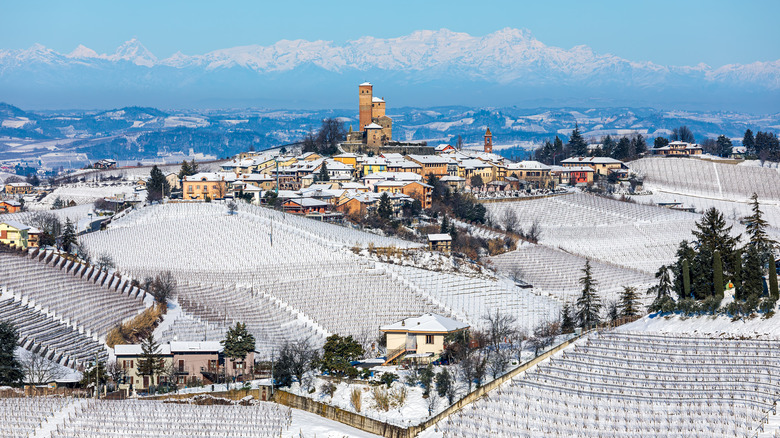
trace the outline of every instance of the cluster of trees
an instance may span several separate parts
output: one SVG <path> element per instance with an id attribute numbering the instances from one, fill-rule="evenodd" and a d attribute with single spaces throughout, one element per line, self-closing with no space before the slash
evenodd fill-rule
<path id="1" fill-rule="evenodd" d="M 432 199 L 432 211 L 435 213 L 445 213 L 465 221 L 475 223 L 484 224 L 486 220 L 486 210 L 484 206 L 478 202 L 472 195 L 462 193 L 456 190 L 451 190 L 446 184 L 441 182 L 439 178 L 432 174 L 428 174 L 426 183 L 432 187 L 431 191 Z"/>
<path id="2" fill-rule="evenodd" d="M 338 144 L 346 139 L 346 131 L 342 122 L 334 118 L 326 118 L 322 123 L 316 134 L 311 131 L 304 137 L 302 148 L 303 152 L 314 152 L 324 156 L 330 156 L 338 153 Z"/>
<path id="3" fill-rule="evenodd" d="M 742 247 L 738 246 L 741 236 L 732 236 L 731 227 L 727 225 L 722 213 L 714 208 L 708 209 L 693 231 L 695 240 L 681 242 L 678 249 L 676 262 L 670 266 L 662 266 L 655 275 L 659 282 L 647 292 L 656 296 L 649 310 L 665 312 L 680 311 L 686 313 L 713 313 L 718 311 L 727 286 L 733 287 L 735 300 L 723 309 L 724 313 L 734 316 L 751 314 L 757 310 L 770 315 L 778 298 L 778 291 L 774 252 L 777 243 L 766 234 L 767 223 L 764 219 L 756 193 L 752 197 L 752 214 L 744 219 L 749 239 Z"/>
<path id="4" fill-rule="evenodd" d="M 628 137 L 622 137 L 616 140 L 609 135 L 602 138 L 600 147 L 593 149 L 588 149 L 588 144 L 580 132 L 578 125 L 576 125 L 565 145 L 557 135 L 553 141 L 548 140 L 539 148 L 535 151 L 534 156 L 536 160 L 547 164 L 556 164 L 565 159 L 572 157 L 586 156 L 611 157 L 622 161 L 635 159 L 647 151 L 648 147 L 644 137 L 638 134 Z"/>
<path id="5" fill-rule="evenodd" d="M 188 176 L 196 175 L 199 171 L 199 167 L 193 158 L 190 163 L 185 160 L 183 160 L 177 177 L 181 180 Z"/>
<path id="6" fill-rule="evenodd" d="M 322 353 L 320 357 L 319 349 L 307 339 L 284 343 L 274 364 L 274 379 L 277 386 L 289 386 L 297 380 L 306 390 L 313 390 L 310 372 L 317 370 L 334 376 L 356 378 L 361 374 L 351 363 L 362 357 L 365 352 L 361 344 L 350 336 L 342 336 L 335 334 L 328 337 L 322 349 Z"/>
<path id="7" fill-rule="evenodd" d="M 759 131 L 754 135 L 750 129 L 747 129 L 743 137 L 742 145 L 747 148 L 747 155 L 761 160 L 780 161 L 780 142 L 774 132 L 765 132 Z"/>

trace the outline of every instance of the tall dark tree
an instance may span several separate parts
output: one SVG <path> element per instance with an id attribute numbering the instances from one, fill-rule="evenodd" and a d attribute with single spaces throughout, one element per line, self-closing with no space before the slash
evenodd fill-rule
<path id="1" fill-rule="evenodd" d="M 768 278 L 770 297 L 775 300 L 778 300 L 780 297 L 778 293 L 778 282 L 777 277 L 776 262 L 774 256 L 770 256 L 770 262 L 768 265 Z"/>
<path id="2" fill-rule="evenodd" d="M 645 153 L 646 153 L 648 149 L 646 141 L 643 135 L 636 135 L 631 139 L 632 153 L 630 158 L 634 158 L 640 156 Z"/>
<path id="3" fill-rule="evenodd" d="M 338 149 L 338 144 L 344 140 L 346 136 L 346 131 L 342 122 L 335 118 L 328 118 L 323 120 L 320 128 L 317 134 L 316 141 L 318 148 L 318 153 L 322 155 L 333 155 L 337 153 Z"/>
<path id="4" fill-rule="evenodd" d="M 763 213 L 761 210 L 757 195 L 755 192 L 751 198 L 752 208 L 752 214 L 745 218 L 746 230 L 749 236 L 749 240 L 748 244 L 756 247 L 761 256 L 764 263 L 768 262 L 769 257 L 771 257 L 774 249 L 777 245 L 776 241 L 770 238 L 766 231 L 768 225 L 767 221 L 763 218 Z"/>
<path id="5" fill-rule="evenodd" d="M 318 176 L 317 180 L 319 181 L 323 181 L 325 182 L 330 181 L 330 176 L 328 172 L 327 163 L 326 161 L 323 161 Z"/>
<path id="6" fill-rule="evenodd" d="M 657 272 L 656 271 L 655 277 L 659 283 L 652 287 L 648 290 L 648 294 L 655 294 L 656 296 L 655 300 L 657 301 L 671 296 L 672 286 L 672 282 L 670 276 L 670 271 L 669 267 L 665 266 L 661 266 Z"/>
<path id="7" fill-rule="evenodd" d="M 716 139 L 718 155 L 722 157 L 729 157 L 732 152 L 732 143 L 730 139 L 723 135 L 721 135 Z"/>
<path id="8" fill-rule="evenodd" d="M 77 245 L 77 241 L 75 228 L 73 223 L 71 222 L 70 218 L 66 218 L 66 222 L 61 236 L 60 237 L 60 249 L 65 252 L 68 253 L 75 251 Z"/>
<path id="9" fill-rule="evenodd" d="M 632 157 L 631 144 L 630 140 L 626 137 L 621 137 L 618 142 L 613 152 L 612 157 L 618 160 L 625 160 Z"/>
<path id="10" fill-rule="evenodd" d="M 763 278 L 764 270 L 761 255 L 757 248 L 751 245 L 747 245 L 743 253 L 742 284 L 742 289 L 740 294 L 734 298 L 745 300 L 752 296 L 759 297 L 763 294 Z"/>
<path id="11" fill-rule="evenodd" d="M 579 129 L 578 124 L 575 124 L 575 128 L 572 132 L 569 141 L 567 145 L 569 149 L 572 156 L 586 156 L 588 151 L 586 142 L 582 136 Z"/>
<path id="12" fill-rule="evenodd" d="M 619 306 L 620 310 L 619 316 L 624 317 L 631 317 L 639 315 L 639 308 L 640 304 L 639 300 L 639 296 L 635 287 L 628 286 L 624 286 L 620 296 Z"/>
<path id="13" fill-rule="evenodd" d="M 389 196 L 387 192 L 383 192 L 379 199 L 379 203 L 376 210 L 378 217 L 384 220 L 388 220 L 393 216 L 393 211 Z"/>
<path id="14" fill-rule="evenodd" d="M 162 374 L 164 368 L 164 364 L 159 349 L 159 345 L 155 340 L 151 332 L 141 343 L 142 355 L 139 357 L 137 371 L 140 376 L 150 376 L 150 385 L 154 385 L 154 376 Z"/>
<path id="15" fill-rule="evenodd" d="M 733 266 L 725 262 L 733 259 L 733 255 L 738 243 L 739 236 L 735 237 L 730 235 L 732 227 L 727 225 L 722 213 L 713 207 L 705 211 L 704 215 L 700 221 L 696 223 L 696 229 L 692 231 L 696 239 L 696 248 L 700 251 L 703 249 L 709 250 L 710 254 L 716 250 L 720 251 L 722 257 L 724 261 L 724 268 L 728 273 L 733 273 Z"/>
<path id="16" fill-rule="evenodd" d="M 14 353 L 19 341 L 19 335 L 15 327 L 11 322 L 5 321 L 0 321 L 0 386 L 17 386 L 21 385 L 24 378 L 24 374 L 22 369 L 22 365 L 16 358 Z"/>
<path id="17" fill-rule="evenodd" d="M 565 155 L 564 146 L 562 140 L 556 135 L 553 142 L 553 164 L 560 162 L 560 160 L 565 158 L 564 153 Z"/>
<path id="18" fill-rule="evenodd" d="M 742 142 L 742 146 L 746 148 L 747 154 L 751 155 L 755 155 L 756 153 L 755 145 L 755 141 L 753 133 L 750 129 L 747 129 L 744 134 Z"/>
<path id="19" fill-rule="evenodd" d="M 561 318 L 560 316 L 561 324 L 561 333 L 566 334 L 574 332 L 575 324 L 571 309 L 568 303 L 565 303 L 561 311 Z"/>
<path id="20" fill-rule="evenodd" d="M 716 296 L 722 297 L 724 293 L 723 267 L 720 252 L 716 250 L 713 254 L 713 282 L 714 292 Z"/>
<path id="21" fill-rule="evenodd" d="M 342 375 L 351 367 L 350 362 L 359 358 L 364 354 L 364 350 L 360 343 L 355 340 L 351 336 L 341 337 L 337 333 L 328 337 L 323 348 L 323 354 L 321 362 L 321 369 L 325 371 Z"/>
<path id="22" fill-rule="evenodd" d="M 246 325 L 237 321 L 235 326 L 230 328 L 226 334 L 224 340 L 220 342 L 224 348 L 224 354 L 226 358 L 232 359 L 235 363 L 244 361 L 247 355 L 255 350 L 255 337 L 246 329 Z"/>
<path id="23" fill-rule="evenodd" d="M 150 172 L 150 177 L 147 182 L 147 199 L 149 202 L 158 201 L 170 195 L 170 185 L 160 169 L 155 164 Z"/>
<path id="24" fill-rule="evenodd" d="M 615 148 L 616 144 L 614 140 L 609 134 L 602 139 L 602 146 L 601 146 L 604 156 L 611 157 L 614 153 Z"/>
<path id="25" fill-rule="evenodd" d="M 599 314 L 601 307 L 600 299 L 596 290 L 597 283 L 593 276 L 590 261 L 586 260 L 585 267 L 582 269 L 583 275 L 578 281 L 582 286 L 582 292 L 577 301 L 577 319 L 580 326 L 587 329 L 596 325 L 600 322 L 600 318 Z"/>
<path id="26" fill-rule="evenodd" d="M 694 135 L 691 130 L 686 126 L 684 125 L 673 129 L 670 138 L 673 141 L 680 141 L 688 143 L 695 143 L 695 139 Z"/>
<path id="27" fill-rule="evenodd" d="M 191 170 L 190 164 L 185 160 L 183 160 L 181 166 L 180 170 L 178 174 L 179 179 L 183 179 L 187 176 L 188 176 L 192 175 Z"/>
<path id="28" fill-rule="evenodd" d="M 669 144 L 669 140 L 663 137 L 659 137 L 654 138 L 654 143 L 653 147 L 655 148 L 659 148 L 667 146 Z"/>
<path id="29" fill-rule="evenodd" d="M 682 262 L 682 274 L 683 288 L 684 298 L 690 298 L 692 293 L 690 275 L 689 259 L 684 259 Z"/>

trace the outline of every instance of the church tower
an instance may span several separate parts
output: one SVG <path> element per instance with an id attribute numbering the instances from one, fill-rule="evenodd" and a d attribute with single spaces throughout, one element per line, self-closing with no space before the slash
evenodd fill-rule
<path id="1" fill-rule="evenodd" d="M 492 153 L 493 144 L 492 141 L 492 134 L 489 128 L 490 127 L 488 127 L 484 136 L 484 152 L 487 153 Z"/>
<path id="2" fill-rule="evenodd" d="M 372 84 L 368 82 L 365 82 L 359 85 L 359 131 L 362 132 L 365 130 L 365 126 L 372 123 L 372 107 L 373 101 L 372 88 Z"/>

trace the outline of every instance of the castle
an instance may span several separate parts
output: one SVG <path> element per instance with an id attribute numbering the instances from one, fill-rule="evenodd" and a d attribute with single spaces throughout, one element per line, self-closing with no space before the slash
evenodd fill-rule
<path id="1" fill-rule="evenodd" d="M 347 136 L 347 143 L 360 143 L 372 149 L 378 149 L 382 146 L 386 145 L 392 141 L 392 119 L 385 114 L 386 107 L 384 99 L 373 96 L 373 85 L 367 81 L 359 85 L 359 130 L 354 132 L 351 126 Z"/>

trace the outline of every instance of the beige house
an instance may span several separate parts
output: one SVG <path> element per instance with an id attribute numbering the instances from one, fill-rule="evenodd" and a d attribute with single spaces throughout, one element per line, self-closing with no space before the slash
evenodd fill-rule
<path id="1" fill-rule="evenodd" d="M 21 223 L 11 220 L 0 222 L 0 243 L 1 243 L 23 249 L 28 247 L 28 234 L 30 227 Z"/>
<path id="2" fill-rule="evenodd" d="M 437 314 L 428 313 L 417 317 L 411 317 L 392 324 L 380 327 L 380 331 L 386 334 L 387 342 L 387 359 L 385 365 L 403 358 L 408 359 L 416 359 L 421 362 L 432 362 L 444 351 L 445 345 L 444 339 L 446 335 L 468 329 L 469 325 L 460 322 Z"/>
<path id="3" fill-rule="evenodd" d="M 592 168 L 596 174 L 603 176 L 608 176 L 611 171 L 622 169 L 626 167 L 624 163 L 618 160 L 608 157 L 572 157 L 560 162 L 561 166 L 566 167 L 576 167 L 587 166 Z"/>

